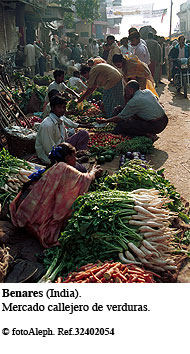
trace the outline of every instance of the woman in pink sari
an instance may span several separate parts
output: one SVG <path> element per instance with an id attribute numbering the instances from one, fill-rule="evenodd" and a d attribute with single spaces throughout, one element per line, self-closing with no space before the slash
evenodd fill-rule
<path id="1" fill-rule="evenodd" d="M 82 173 L 76 170 L 74 167 L 76 163 L 75 148 L 71 145 L 67 143 L 62 143 L 50 152 L 50 158 L 52 163 L 51 167 L 31 175 L 31 181 L 25 184 L 22 191 L 19 193 L 10 205 L 10 211 L 12 223 L 17 227 L 23 227 L 38 238 L 42 245 L 46 248 L 57 245 L 60 234 L 72 212 L 71 206 L 78 196 L 87 192 L 92 181 L 97 177 L 101 175 L 102 170 L 95 166 L 92 168 L 91 172 Z"/>

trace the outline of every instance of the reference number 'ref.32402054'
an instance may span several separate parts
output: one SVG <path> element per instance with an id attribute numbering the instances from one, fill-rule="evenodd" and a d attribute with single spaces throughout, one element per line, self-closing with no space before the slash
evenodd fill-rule
<path id="1" fill-rule="evenodd" d="M 113 328 L 84 328 L 80 327 L 82 328 L 70 328 L 66 330 L 67 329 L 61 328 L 57 328 L 58 333 L 56 334 L 61 335 L 115 335 L 115 329 Z"/>

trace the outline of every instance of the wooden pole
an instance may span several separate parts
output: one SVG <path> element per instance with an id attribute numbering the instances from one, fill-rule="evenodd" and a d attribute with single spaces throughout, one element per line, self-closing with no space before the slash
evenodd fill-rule
<path id="1" fill-rule="evenodd" d="M 172 13 L 173 1 L 171 0 L 170 14 L 170 25 L 169 38 L 171 41 L 172 27 Z"/>

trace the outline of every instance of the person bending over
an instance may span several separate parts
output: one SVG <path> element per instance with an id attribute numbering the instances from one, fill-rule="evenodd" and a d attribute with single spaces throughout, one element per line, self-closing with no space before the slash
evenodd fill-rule
<path id="1" fill-rule="evenodd" d="M 115 106 L 124 104 L 124 89 L 122 79 L 122 75 L 117 69 L 110 65 L 104 63 L 100 63 L 91 67 L 84 65 L 81 69 L 81 75 L 85 77 L 88 81 L 87 86 L 88 84 L 88 89 L 84 93 L 78 100 L 79 103 L 83 101 L 87 97 L 92 94 L 93 91 L 98 87 L 103 87 L 104 91 L 103 92 L 102 98 L 106 115 L 107 118 L 111 117 Z"/>

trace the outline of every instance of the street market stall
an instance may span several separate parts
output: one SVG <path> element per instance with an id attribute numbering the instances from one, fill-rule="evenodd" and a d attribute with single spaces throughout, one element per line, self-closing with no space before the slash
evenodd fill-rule
<path id="1" fill-rule="evenodd" d="M 106 170 L 101 178 L 92 184 L 89 191 L 83 196 L 78 197 L 73 206 L 73 213 L 59 239 L 60 245 L 48 249 L 36 258 L 45 267 L 40 277 L 25 277 L 30 282 L 96 282 L 100 283 L 113 282 L 153 282 L 176 281 L 182 261 L 190 256 L 189 209 L 182 201 L 174 186 L 164 177 L 164 170 L 155 171 L 147 162 L 148 156 L 153 150 L 153 143 L 149 138 L 143 137 L 130 138 L 112 134 L 113 127 L 97 124 L 96 119 L 104 116 L 100 108 L 101 103 L 98 95 L 98 103 L 92 102 L 85 102 L 82 106 L 73 101 L 68 103 L 68 110 L 77 109 L 77 113 L 72 116 L 72 120 L 87 122 L 92 124 L 88 149 L 91 162 L 97 161 Z M 38 166 L 12 156 L 7 150 L 3 149 L 0 154 L 1 162 L 1 192 L 0 199 L 3 210 L 5 204 L 9 204 L 21 189 L 31 173 L 38 170 Z M 14 269 L 15 259 L 10 256 L 10 267 L 6 269 L 6 274 L 2 281 L 6 281 L 6 276 Z M 110 169 L 114 164 L 114 173 L 110 175 Z"/>

